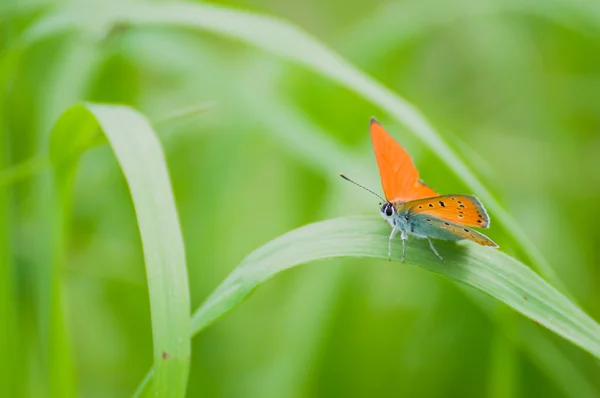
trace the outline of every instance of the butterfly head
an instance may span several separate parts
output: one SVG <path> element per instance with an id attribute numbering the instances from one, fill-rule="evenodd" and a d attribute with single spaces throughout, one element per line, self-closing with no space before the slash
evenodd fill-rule
<path id="1" fill-rule="evenodd" d="M 388 220 L 392 219 L 395 215 L 396 211 L 392 203 L 388 202 L 386 202 L 381 205 L 380 212 L 384 219 Z"/>

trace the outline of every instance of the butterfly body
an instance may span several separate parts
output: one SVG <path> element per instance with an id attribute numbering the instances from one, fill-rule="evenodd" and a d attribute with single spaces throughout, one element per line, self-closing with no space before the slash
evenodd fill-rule
<path id="1" fill-rule="evenodd" d="M 403 242 L 403 252 L 402 261 L 404 261 L 405 253 L 405 241 L 411 236 L 429 240 L 431 248 L 439 259 L 443 261 L 430 239 L 457 241 L 465 239 L 471 240 L 482 245 L 496 247 L 498 246 L 484 235 L 468 227 L 474 221 L 467 221 L 467 224 L 460 224 L 452 222 L 447 218 L 454 218 L 450 215 L 446 218 L 440 218 L 422 210 L 423 209 L 430 210 L 434 207 L 429 206 L 430 201 L 418 200 L 404 203 L 400 202 L 387 202 L 382 205 L 380 213 L 393 229 L 390 238 L 390 247 L 388 255 L 391 256 L 391 241 L 398 232 Z M 480 205 L 481 213 L 477 213 L 476 225 L 489 225 L 489 218 L 483 207 L 474 197 L 469 197 Z M 442 204 L 447 199 L 464 201 L 465 195 L 449 195 L 430 198 Z M 456 214 L 456 218 L 464 218 L 464 211 Z"/>
<path id="2" fill-rule="evenodd" d="M 371 119 L 370 128 L 371 137 L 381 177 L 385 198 L 384 203 L 381 204 L 380 213 L 392 228 L 389 240 L 388 257 L 391 257 L 391 243 L 396 234 L 400 234 L 403 247 L 402 262 L 405 258 L 405 243 L 409 236 L 427 239 L 432 250 L 439 259 L 443 259 L 433 245 L 431 239 L 454 241 L 467 239 L 485 246 L 498 247 L 492 240 L 471 228 L 489 228 L 490 218 L 480 201 L 475 196 L 458 194 L 452 195 L 440 195 L 421 181 L 417 170 L 408 154 L 383 128 L 375 119 Z"/>

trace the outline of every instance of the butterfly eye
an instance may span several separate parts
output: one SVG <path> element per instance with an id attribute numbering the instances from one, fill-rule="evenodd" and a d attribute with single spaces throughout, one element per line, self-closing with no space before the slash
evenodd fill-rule
<path id="1" fill-rule="evenodd" d="M 386 203 L 383 208 L 383 210 L 386 216 L 392 216 L 393 212 L 393 209 L 391 204 L 390 203 Z"/>

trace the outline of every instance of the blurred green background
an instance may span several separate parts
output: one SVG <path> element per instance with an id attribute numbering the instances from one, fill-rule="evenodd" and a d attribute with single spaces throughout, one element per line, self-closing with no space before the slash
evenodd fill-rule
<path id="1" fill-rule="evenodd" d="M 112 25 L 84 33 L 66 32 L 35 43 L 22 54 L 16 68 L 0 70 L 3 92 L 0 114 L 4 136 L 1 144 L 4 170 L 46 153 L 50 129 L 63 110 L 81 100 L 125 104 L 137 108 L 152 120 L 165 149 L 186 247 L 193 310 L 253 250 L 289 230 L 315 221 L 351 214 L 378 214 L 377 199 L 338 178 L 339 171 L 380 192 L 380 183 L 367 132 L 368 120 L 373 115 L 410 151 L 425 181 L 441 193 L 469 192 L 453 173 L 411 133 L 358 95 L 321 76 L 255 48 L 209 33 L 157 26 Z M 594 2 L 481 0 L 317 1 L 230 0 L 218 4 L 282 18 L 298 26 L 420 109 L 513 215 L 585 311 L 600 319 L 599 218 L 596 208 L 600 198 L 600 10 Z M 525 319 L 507 316 L 508 310 L 477 293 L 470 296 L 445 279 L 395 263 L 360 260 L 338 260 L 304 266 L 282 274 L 260 287 L 245 303 L 194 338 L 188 397 L 600 397 L 599 365 L 589 355 Z M 108 145 L 86 152 L 78 170 L 67 259 L 61 271 L 66 328 L 74 365 L 78 397 L 129 397 L 152 364 L 152 340 L 146 280 L 138 228 L 127 185 Z M 17 336 L 8 343 L 18 348 L 3 375 L 14 396 L 44 396 L 43 317 L 44 292 L 39 279 L 46 265 L 35 249 L 52 238 L 37 228 L 45 201 L 34 189 L 39 174 L 29 174 L 1 188 L 9 197 L 1 204 L 3 221 L 2 244 L 6 250 L 0 281 L 15 313 Z M 3 0 L 0 6 L 0 50 L 4 57 L 35 23 L 68 3 Z M 493 224 L 489 236 L 500 243 L 501 250 L 518 257 L 519 253 Z M 85 1 L 111 8 L 123 2 Z"/>

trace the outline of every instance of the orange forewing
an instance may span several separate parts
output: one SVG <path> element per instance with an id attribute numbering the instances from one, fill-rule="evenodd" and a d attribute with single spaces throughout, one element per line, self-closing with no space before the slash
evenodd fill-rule
<path id="1" fill-rule="evenodd" d="M 404 204 L 403 209 L 409 211 L 409 214 L 426 214 L 454 223 L 462 225 L 483 228 L 489 227 L 489 217 L 485 209 L 476 197 L 468 195 L 443 195 L 436 197 L 417 200 Z"/>
<path id="2" fill-rule="evenodd" d="M 417 170 L 408 154 L 384 129 L 373 117 L 370 124 L 370 133 L 380 174 L 385 197 L 389 201 L 393 201 L 406 202 L 418 199 L 437 196 L 438 194 L 419 180 L 419 175 Z"/>

